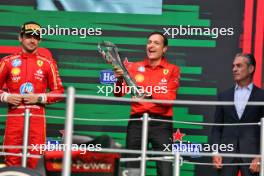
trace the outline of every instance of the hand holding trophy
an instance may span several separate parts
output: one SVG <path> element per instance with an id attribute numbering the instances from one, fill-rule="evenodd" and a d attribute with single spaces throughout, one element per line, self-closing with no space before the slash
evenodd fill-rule
<path id="1" fill-rule="evenodd" d="M 129 86 L 131 89 L 131 95 L 137 98 L 142 98 L 145 96 L 144 91 L 143 93 L 135 82 L 131 77 L 119 55 L 118 49 L 116 45 L 111 42 L 107 41 L 103 41 L 103 42 L 98 44 L 98 50 L 102 57 L 107 63 L 112 64 L 112 65 L 115 69 L 118 68 L 122 70 L 123 72 L 123 77 L 128 87 Z"/>

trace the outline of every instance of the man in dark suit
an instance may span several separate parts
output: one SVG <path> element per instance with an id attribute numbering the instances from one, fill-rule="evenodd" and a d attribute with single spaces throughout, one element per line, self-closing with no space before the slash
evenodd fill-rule
<path id="1" fill-rule="evenodd" d="M 215 123 L 255 123 L 260 122 L 261 118 L 264 117 L 264 106 L 253 106 L 247 105 L 247 101 L 264 101 L 264 94 L 263 90 L 255 86 L 252 82 L 256 66 L 256 62 L 254 56 L 251 54 L 238 53 L 234 58 L 232 71 L 234 80 L 237 85 L 218 95 L 218 101 L 234 101 L 234 105 L 230 106 L 217 106 L 215 113 Z M 229 151 L 232 153 L 255 154 L 259 154 L 260 150 L 260 127 L 257 125 L 251 125 L 249 126 L 214 126 L 212 130 L 211 143 L 214 144 L 219 144 L 233 145 L 233 151 Z M 260 158 L 231 158 L 227 157 L 223 158 L 216 153 L 213 157 L 213 161 L 214 165 L 218 170 L 219 175 L 224 176 L 236 176 L 239 170 L 241 171 L 243 176 L 257 176 L 260 168 L 259 167 Z M 251 163 L 250 165 L 242 166 L 222 166 L 223 163 Z"/>

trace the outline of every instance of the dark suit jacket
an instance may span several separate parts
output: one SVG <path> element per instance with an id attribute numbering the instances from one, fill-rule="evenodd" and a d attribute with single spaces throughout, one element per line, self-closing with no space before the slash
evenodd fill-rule
<path id="1" fill-rule="evenodd" d="M 235 150 L 230 152 L 232 153 L 255 154 L 260 154 L 260 126 L 254 126 L 214 126 L 212 129 L 211 144 L 233 144 Z M 247 105 L 240 119 L 239 118 L 235 109 L 235 105 L 227 106 L 217 106 L 215 113 L 215 123 L 256 123 L 260 122 L 262 117 L 264 117 L 264 106 L 257 106 Z M 264 101 L 264 90 L 260 89 L 254 85 L 251 93 L 248 101 Z M 234 101 L 234 91 L 235 87 L 233 87 L 218 95 L 218 101 Z M 224 162 L 232 161 L 232 158 L 224 158 Z M 251 162 L 252 159 L 241 159 L 245 162 Z"/>

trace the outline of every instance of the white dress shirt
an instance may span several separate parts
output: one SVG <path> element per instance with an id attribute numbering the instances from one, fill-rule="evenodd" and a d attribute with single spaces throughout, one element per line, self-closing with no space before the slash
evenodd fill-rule
<path id="1" fill-rule="evenodd" d="M 238 85 L 235 86 L 234 101 L 235 106 L 237 114 L 238 114 L 239 119 L 240 119 L 244 111 L 249 98 L 253 88 L 253 83 L 250 83 L 250 84 L 244 87 L 241 87 Z"/>

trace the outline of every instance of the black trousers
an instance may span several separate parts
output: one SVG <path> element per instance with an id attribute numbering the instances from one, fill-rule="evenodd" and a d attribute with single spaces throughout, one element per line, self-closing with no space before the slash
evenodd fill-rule
<path id="1" fill-rule="evenodd" d="M 148 144 L 151 143 L 152 147 L 153 150 L 158 151 L 162 151 L 165 149 L 164 144 L 172 144 L 173 125 L 172 123 L 164 122 L 156 122 L 150 121 L 149 123 L 148 138 Z M 127 134 L 126 141 L 127 149 L 140 150 L 141 150 L 142 130 L 142 121 L 129 121 L 127 129 Z M 156 162 L 157 166 L 157 175 L 160 176 L 172 176 L 172 163 L 170 162 L 162 161 L 158 161 Z M 127 162 L 126 166 L 132 168 L 139 168 L 140 166 L 140 162 Z M 173 118 L 169 117 L 165 117 L 158 115 L 152 114 L 148 115 L 152 118 L 159 119 L 171 120 Z M 126 156 L 130 158 L 139 157 L 139 155 L 135 154 L 129 154 Z M 133 115 L 129 118 L 133 119 L 134 118 L 139 118 L 143 116 L 141 115 Z"/>
<path id="2" fill-rule="evenodd" d="M 218 174 L 216 175 L 221 176 L 237 176 L 239 170 L 241 171 L 241 175 L 244 176 L 259 176 L 259 173 L 251 173 L 251 171 L 249 169 L 249 165 L 245 165 L 247 166 L 223 166 L 223 168 L 219 170 L 218 169 Z M 235 158 L 230 162 L 233 163 L 243 163 L 243 161 L 239 158 Z"/>

